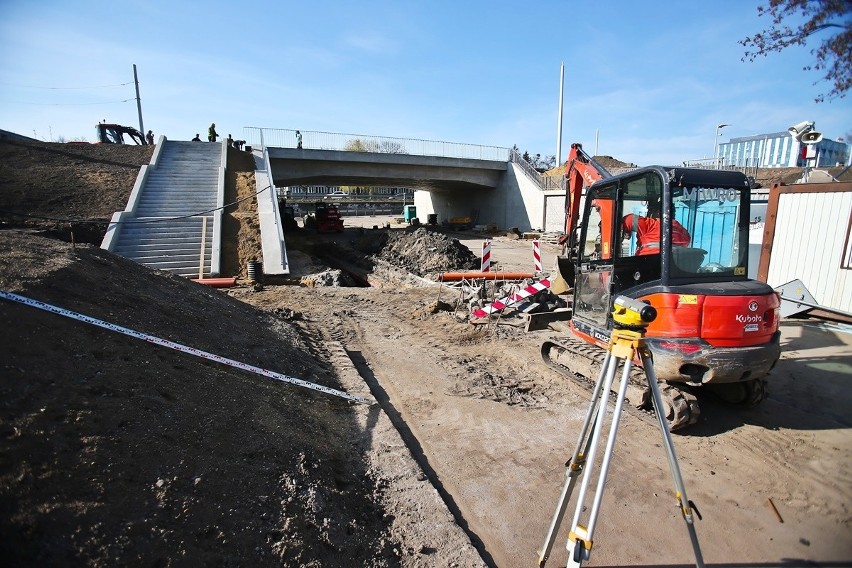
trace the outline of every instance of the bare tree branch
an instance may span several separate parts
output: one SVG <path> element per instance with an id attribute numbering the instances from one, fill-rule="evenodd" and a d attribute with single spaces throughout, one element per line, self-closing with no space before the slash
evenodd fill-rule
<path id="1" fill-rule="evenodd" d="M 752 62 L 757 58 L 773 52 L 780 52 L 791 46 L 798 45 L 803 46 L 814 36 L 820 34 L 823 38 L 819 46 L 810 51 L 816 58 L 813 64 L 803 67 L 805 71 L 824 71 L 822 80 L 826 80 L 833 85 L 827 94 L 819 94 L 815 100 L 819 102 L 845 97 L 852 84 L 852 0 L 768 0 L 767 5 L 757 7 L 759 16 L 769 15 L 773 24 L 768 28 L 738 42 L 746 48 L 742 61 Z M 786 20 L 797 20 L 801 18 L 805 21 L 794 28 L 782 23 Z"/>

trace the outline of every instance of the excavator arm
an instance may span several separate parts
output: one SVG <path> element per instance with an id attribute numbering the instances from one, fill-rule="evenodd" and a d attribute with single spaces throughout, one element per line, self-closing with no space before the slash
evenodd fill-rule
<path id="1" fill-rule="evenodd" d="M 97 139 L 99 143 L 120 144 L 125 144 L 124 137 L 126 135 L 131 138 L 136 145 L 146 145 L 147 143 L 143 134 L 139 131 L 132 127 L 124 126 L 116 124 L 100 123 L 96 126 Z"/>
<path id="2" fill-rule="evenodd" d="M 563 248 L 561 253 L 557 258 L 557 265 L 560 278 L 555 279 L 552 285 L 552 291 L 556 294 L 563 293 L 573 288 L 575 275 L 575 261 L 579 248 L 578 244 L 579 234 L 580 202 L 585 188 L 602 179 L 608 178 L 612 175 L 584 151 L 580 143 L 572 143 L 566 163 L 566 179 L 565 224 L 564 234 L 559 241 Z"/>
<path id="3" fill-rule="evenodd" d="M 580 143 L 572 143 L 566 163 L 566 177 L 567 185 L 565 233 L 562 242 L 567 244 L 567 251 L 576 249 L 577 230 L 579 222 L 579 215 L 580 201 L 584 189 L 599 180 L 611 177 L 611 174 L 584 151 Z"/>

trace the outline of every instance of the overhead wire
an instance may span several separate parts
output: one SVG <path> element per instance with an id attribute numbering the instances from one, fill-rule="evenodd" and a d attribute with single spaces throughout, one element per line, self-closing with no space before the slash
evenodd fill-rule
<path id="1" fill-rule="evenodd" d="M 102 105 L 124 103 L 137 100 L 134 98 L 116 101 L 107 101 L 83 103 L 39 103 L 15 101 L 3 101 L 7 104 L 17 104 L 39 106 L 83 106 Z"/>
<path id="2" fill-rule="evenodd" d="M 22 88 L 27 88 L 51 90 L 81 90 L 86 89 L 107 88 L 124 86 L 134 84 L 134 82 L 129 82 L 110 85 L 102 85 L 78 87 L 49 87 L 29 85 L 17 85 L 12 83 L 0 82 L 0 85 Z"/>
<path id="3" fill-rule="evenodd" d="M 134 84 L 132 81 L 118 84 L 74 87 L 59 87 L 26 85 L 19 85 L 12 83 L 0 82 L 0 85 L 16 88 L 23 88 L 47 90 L 84 90 L 99 89 L 117 87 L 121 87 Z M 136 97 L 119 101 L 108 101 L 84 103 L 43 103 L 12 101 L 4 101 L 8 104 L 21 104 L 39 106 L 86 106 L 104 104 L 123 103 L 136 100 Z"/>

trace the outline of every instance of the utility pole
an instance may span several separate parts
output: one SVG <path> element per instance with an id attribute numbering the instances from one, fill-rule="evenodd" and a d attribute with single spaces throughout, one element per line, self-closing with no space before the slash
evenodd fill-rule
<path id="1" fill-rule="evenodd" d="M 563 110 L 564 75 L 564 61 L 561 65 L 560 78 L 559 104 L 558 113 L 557 138 L 556 153 L 556 164 L 561 166 L 561 154 L 562 132 Z"/>
<path id="2" fill-rule="evenodd" d="M 133 70 L 135 87 L 137 107 L 138 112 L 139 124 L 139 129 L 144 141 L 145 139 L 145 132 L 143 124 L 142 112 L 141 107 L 141 101 L 139 91 L 139 85 L 138 81 L 136 64 L 133 64 Z"/>

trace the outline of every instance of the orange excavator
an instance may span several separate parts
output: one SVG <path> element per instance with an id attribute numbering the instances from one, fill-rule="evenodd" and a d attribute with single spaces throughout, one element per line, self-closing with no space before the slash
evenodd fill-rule
<path id="1" fill-rule="evenodd" d="M 557 258 L 559 275 L 552 287 L 555 292 L 573 293 L 572 313 L 563 335 L 542 344 L 543 360 L 569 376 L 583 375 L 593 380 L 596 375 L 581 368 L 604 355 L 612 327 L 613 300 L 620 294 L 650 303 L 660 315 L 648 328 L 646 338 L 667 408 L 671 431 L 697 422 L 700 411 L 694 389 L 711 390 L 728 402 L 750 406 L 760 403 L 767 395 L 766 376 L 780 357 L 779 296 L 769 285 L 747 278 L 750 183 L 742 172 L 675 167 L 648 166 L 613 175 L 582 150 L 581 144 L 572 144 L 567 163 L 566 222 L 562 254 Z M 648 388 L 641 370 L 627 391 L 633 406 L 649 408 Z"/>

